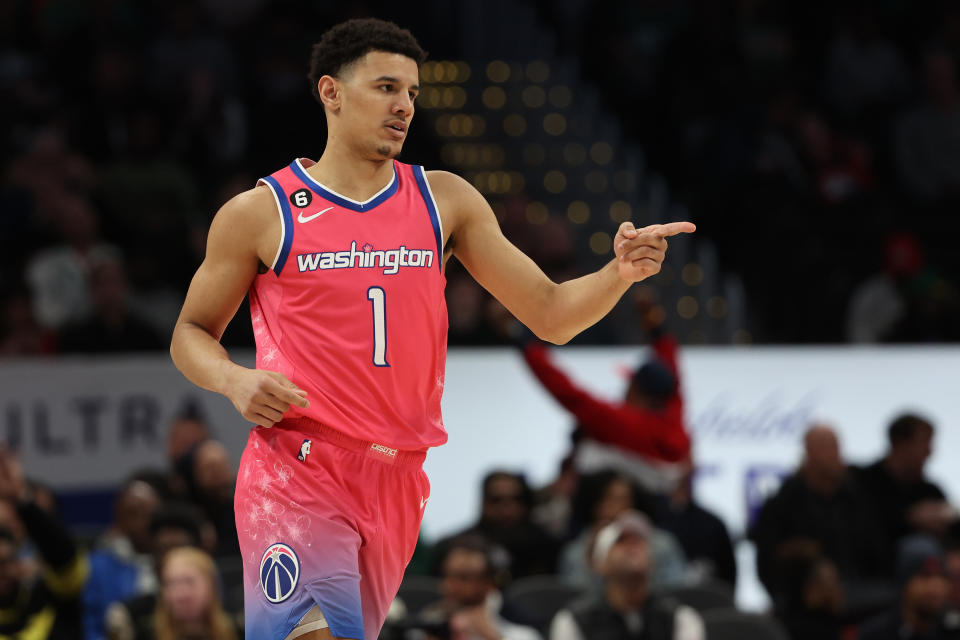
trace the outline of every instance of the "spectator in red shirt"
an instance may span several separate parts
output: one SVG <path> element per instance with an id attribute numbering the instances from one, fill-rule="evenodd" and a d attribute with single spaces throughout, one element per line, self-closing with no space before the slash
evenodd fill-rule
<path id="1" fill-rule="evenodd" d="M 690 454 L 691 442 L 684 423 L 683 398 L 680 389 L 677 361 L 677 344 L 675 338 L 663 330 L 663 308 L 654 305 L 649 296 L 640 295 L 637 302 L 643 327 L 651 340 L 651 347 L 655 355 L 633 373 L 623 401 L 615 403 L 599 397 L 579 387 L 553 363 L 546 345 L 530 336 L 519 336 L 514 329 L 513 339 L 522 346 L 524 358 L 533 373 L 556 400 L 575 416 L 583 437 L 605 445 L 610 445 L 629 455 L 626 466 L 606 459 L 587 468 L 581 455 L 577 466 L 583 471 L 592 471 L 599 467 L 617 467 L 630 473 L 647 489 L 657 491 L 668 489 L 680 475 L 678 463 L 687 460 Z M 678 473 L 665 472 L 675 465 Z"/>

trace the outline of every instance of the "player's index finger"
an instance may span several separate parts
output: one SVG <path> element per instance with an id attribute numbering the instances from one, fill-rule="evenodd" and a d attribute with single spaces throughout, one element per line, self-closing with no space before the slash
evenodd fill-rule
<path id="1" fill-rule="evenodd" d="M 669 237 L 684 233 L 691 233 L 696 231 L 696 226 L 692 223 L 684 221 L 663 224 L 657 234 L 665 237 Z"/>
<path id="2" fill-rule="evenodd" d="M 300 395 L 304 392 L 295 387 L 293 389 L 285 387 L 281 387 L 273 392 L 273 395 L 284 402 L 302 407 L 306 407 L 309 406 L 309 402 L 304 395 Z"/>

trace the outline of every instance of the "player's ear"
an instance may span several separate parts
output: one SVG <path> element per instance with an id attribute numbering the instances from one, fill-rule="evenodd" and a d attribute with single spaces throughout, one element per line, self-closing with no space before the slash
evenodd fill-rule
<path id="1" fill-rule="evenodd" d="M 339 83 L 336 78 L 329 75 L 323 75 L 318 82 L 318 92 L 324 106 L 331 111 L 335 112 L 339 110 L 340 106 L 341 94 Z"/>

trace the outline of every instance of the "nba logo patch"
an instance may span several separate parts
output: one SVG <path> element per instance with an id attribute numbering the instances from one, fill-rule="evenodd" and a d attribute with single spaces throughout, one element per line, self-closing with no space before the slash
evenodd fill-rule
<path id="1" fill-rule="evenodd" d="M 298 582 L 300 565 L 298 557 L 291 547 L 282 543 L 274 543 L 263 554 L 260 565 L 260 583 L 263 591 L 268 601 L 275 604 L 283 602 L 292 595 Z"/>
<path id="2" fill-rule="evenodd" d="M 298 454 L 297 459 L 302 462 L 306 461 L 306 457 L 310 454 L 311 450 L 312 441 L 308 439 L 304 439 L 302 443 Z"/>

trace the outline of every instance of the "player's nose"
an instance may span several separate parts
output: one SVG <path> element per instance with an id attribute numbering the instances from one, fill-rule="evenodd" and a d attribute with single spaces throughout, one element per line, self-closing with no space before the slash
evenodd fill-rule
<path id="1" fill-rule="evenodd" d="M 404 98 L 399 98 L 394 104 L 393 109 L 393 113 L 398 115 L 401 114 L 408 116 L 413 112 L 413 101 L 408 97 Z"/>

